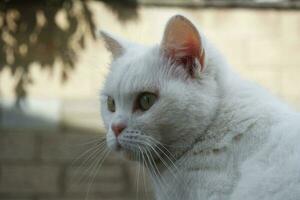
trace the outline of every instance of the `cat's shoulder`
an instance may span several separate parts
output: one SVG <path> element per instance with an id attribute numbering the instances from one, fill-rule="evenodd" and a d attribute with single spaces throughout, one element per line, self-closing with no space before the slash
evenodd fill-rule
<path id="1" fill-rule="evenodd" d="M 300 115 L 293 115 L 287 117 L 285 121 L 272 128 L 265 145 L 252 157 L 244 162 L 240 170 L 241 177 L 233 194 L 231 199 L 234 200 L 240 199 L 249 200 L 270 200 L 268 199 L 276 200 L 287 199 L 294 200 L 300 196 L 300 144 Z"/>

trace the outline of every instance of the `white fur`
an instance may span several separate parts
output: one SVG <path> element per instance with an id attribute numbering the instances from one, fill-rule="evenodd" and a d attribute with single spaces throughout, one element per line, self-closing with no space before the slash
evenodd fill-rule
<path id="1" fill-rule="evenodd" d="M 170 145 L 169 151 L 176 157 L 175 165 L 178 169 L 175 175 L 162 164 L 158 164 L 162 182 L 154 175 L 153 185 L 155 190 L 157 200 L 281 200 L 300 200 L 300 116 L 291 110 L 263 89 L 250 82 L 243 80 L 229 68 L 227 63 L 211 44 L 202 36 L 206 53 L 206 68 L 198 79 L 182 79 L 179 75 L 185 73 L 180 68 L 172 67 L 160 55 L 159 46 L 147 47 L 137 45 L 125 47 L 125 53 L 113 61 L 111 65 L 111 72 L 108 76 L 102 94 L 102 114 L 108 133 L 108 146 L 112 148 L 116 147 L 116 139 L 110 128 L 112 123 L 125 122 L 128 127 L 120 136 L 120 142 L 124 147 L 135 148 L 126 141 L 137 139 L 142 135 L 151 136 L 161 143 Z M 159 99 L 147 112 L 133 112 L 132 107 L 137 94 L 143 91 L 152 91 L 159 89 Z M 106 102 L 107 95 L 112 96 L 116 102 L 116 113 L 110 113 L 107 109 Z M 170 73 L 170 70 L 175 68 L 179 73 Z M 151 147 L 143 146 L 147 150 L 151 151 Z M 205 139 L 199 140 L 200 135 Z M 133 130 L 135 134 L 131 134 Z"/>

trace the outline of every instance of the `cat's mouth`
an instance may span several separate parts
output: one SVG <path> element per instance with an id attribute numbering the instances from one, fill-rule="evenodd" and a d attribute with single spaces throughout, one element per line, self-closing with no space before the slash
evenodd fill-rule
<path id="1" fill-rule="evenodd" d="M 135 155 L 135 153 L 134 152 L 123 149 L 120 149 L 119 151 L 125 159 L 132 161 L 139 161 Z"/>
<path id="2" fill-rule="evenodd" d="M 119 154 L 125 158 L 129 160 L 137 160 L 137 156 L 139 153 L 139 148 L 136 146 L 139 146 L 132 143 L 127 140 L 125 141 L 119 138 L 115 138 L 114 141 L 112 141 L 108 142 L 108 147 L 112 150 Z"/>
<path id="3" fill-rule="evenodd" d="M 175 159 L 170 152 L 166 147 L 162 147 L 159 143 L 149 142 L 151 141 L 144 138 L 143 140 L 136 138 L 131 138 L 122 136 L 124 137 L 115 138 L 114 142 L 112 142 L 110 147 L 118 154 L 124 159 L 127 160 L 137 162 L 141 164 L 150 170 L 154 171 L 158 168 L 163 166 L 168 167 L 172 166 Z M 155 167 L 156 169 L 152 169 Z"/>
<path id="4" fill-rule="evenodd" d="M 118 152 L 122 150 L 122 147 L 120 143 L 118 142 L 117 142 L 115 151 L 116 150 Z"/>
<path id="5" fill-rule="evenodd" d="M 151 147 L 144 144 L 144 145 L 138 142 L 131 141 L 119 139 L 116 139 L 116 144 L 114 149 L 115 151 L 126 159 L 132 161 L 144 162 L 142 161 L 144 160 L 148 160 L 150 159 L 156 162 L 158 153 L 156 153 L 154 152 L 155 146 Z"/>
<path id="6" fill-rule="evenodd" d="M 136 152 L 131 149 L 127 149 L 123 147 L 121 146 L 123 145 L 117 144 L 115 151 L 120 154 L 126 159 L 132 161 L 138 161 L 136 154 L 137 154 Z"/>
<path id="7" fill-rule="evenodd" d="M 127 159 L 133 161 L 139 161 L 137 160 L 141 159 L 143 152 L 142 152 L 140 147 L 137 145 L 130 143 L 132 144 L 128 144 L 127 142 L 122 141 L 118 141 L 116 147 L 116 152 L 120 153 L 123 156 Z"/>
<path id="8" fill-rule="evenodd" d="M 150 136 L 142 133 L 140 131 L 136 131 L 128 130 L 123 133 L 117 137 L 113 138 L 107 140 L 108 147 L 127 160 L 143 162 L 145 161 L 148 162 L 157 163 L 159 159 L 164 159 L 169 160 L 168 152 L 165 147 L 162 146 L 158 140 L 156 140 Z"/>

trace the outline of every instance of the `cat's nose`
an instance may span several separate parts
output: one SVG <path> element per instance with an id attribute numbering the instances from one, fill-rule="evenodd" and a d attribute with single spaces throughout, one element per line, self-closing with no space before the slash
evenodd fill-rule
<path id="1" fill-rule="evenodd" d="M 121 133 L 127 126 L 123 123 L 119 123 L 117 124 L 112 124 L 112 126 L 111 127 L 116 137 L 118 137 Z"/>

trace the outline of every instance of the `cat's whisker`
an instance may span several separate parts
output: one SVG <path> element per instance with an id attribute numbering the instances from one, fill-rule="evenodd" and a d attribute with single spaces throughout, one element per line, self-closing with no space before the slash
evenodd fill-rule
<path id="1" fill-rule="evenodd" d="M 101 152 L 100 153 L 104 150 L 105 150 L 106 146 L 104 144 L 100 144 L 98 145 L 97 145 L 91 148 L 96 152 L 94 152 L 92 153 L 83 160 L 80 166 L 84 166 L 85 163 L 88 162 L 93 155 L 94 153 L 99 152 L 97 153 Z M 83 153 L 85 154 L 80 157 L 86 156 L 85 155 L 89 152 L 85 152 L 87 153 Z"/>
<path id="2" fill-rule="evenodd" d="M 166 184 L 164 180 L 160 180 L 162 179 L 162 177 L 159 170 L 158 169 L 150 151 L 144 148 L 141 149 L 138 144 L 139 149 L 143 158 L 143 165 L 147 168 L 149 172 L 151 172 L 153 180 L 163 187 L 166 185 Z M 146 143 L 142 141 L 138 141 L 145 146 L 147 146 L 150 144 L 144 144 Z M 144 155 L 145 153 L 145 157 Z"/>
<path id="3" fill-rule="evenodd" d="M 141 153 L 142 158 L 142 162 L 143 176 L 142 175 L 143 179 L 144 187 L 143 187 L 144 189 L 145 195 L 146 197 L 148 193 L 147 190 L 146 180 L 144 179 L 146 179 L 145 174 L 146 161 L 144 156 L 143 153 L 142 149 L 143 149 L 142 147 L 138 146 L 139 149 Z"/>
<path id="4" fill-rule="evenodd" d="M 85 158 L 79 166 L 79 171 L 82 167 L 87 168 L 82 171 L 82 176 L 81 176 L 76 180 L 75 181 L 80 183 L 84 181 L 85 175 L 83 175 L 90 171 L 93 165 L 93 161 L 90 165 L 86 165 L 90 162 L 89 161 L 94 159 L 98 157 L 99 156 L 100 158 L 107 149 L 105 142 L 104 144 L 100 144 L 95 147 L 91 147 L 94 148 L 92 153 Z M 77 172 L 77 173 L 78 174 L 80 171 Z M 108 141 L 110 141 L 109 139 Z"/>
<path id="5" fill-rule="evenodd" d="M 111 151 L 107 149 L 104 151 L 104 155 L 101 157 L 99 157 L 99 158 L 91 171 L 91 172 L 95 173 L 94 174 L 91 178 L 88 188 L 86 196 L 86 200 L 87 200 L 90 190 L 96 176 L 96 174 L 99 169 L 102 165 L 107 156 L 108 156 L 110 152 Z M 89 174 L 92 175 L 92 174 L 93 173 Z"/>
<path id="6" fill-rule="evenodd" d="M 176 171 L 176 173 L 173 172 L 173 173 L 170 171 L 175 179 L 179 180 L 180 178 L 176 175 L 176 173 L 180 175 L 181 174 L 181 170 L 179 170 L 179 169 L 176 165 L 170 158 L 168 158 L 175 169 Z M 181 179 L 183 181 L 183 185 L 187 186 L 186 182 L 184 181 L 185 179 Z M 159 149 L 161 152 L 164 152 L 157 146 L 157 149 Z M 165 154 L 165 156 L 168 156 Z M 187 187 L 188 188 L 188 187 Z"/>
<path id="7" fill-rule="evenodd" d="M 151 139 L 156 141 L 154 142 L 156 142 L 161 145 L 165 147 L 180 148 L 185 148 L 183 149 L 187 148 L 190 148 L 190 145 L 179 145 L 169 144 L 163 143 L 157 140 L 150 136 L 147 136 Z"/>
<path id="8" fill-rule="evenodd" d="M 136 188 L 136 196 L 137 194 L 136 199 L 138 200 L 138 195 L 139 195 L 138 191 L 139 187 L 139 183 L 140 169 L 141 165 L 140 164 L 141 160 L 140 159 L 140 152 L 137 152 L 138 159 L 137 157 L 137 159 L 139 164 L 138 165 L 137 179 Z"/>
<path id="9" fill-rule="evenodd" d="M 176 159 L 172 153 L 158 141 L 153 138 L 154 137 L 149 136 L 148 139 L 150 139 L 149 143 L 151 143 L 148 145 L 152 146 L 156 146 L 154 147 L 157 148 L 163 155 L 167 157 L 167 158 L 174 166 L 176 169 L 176 166 L 173 160 L 177 160 Z M 166 152 L 172 156 L 172 160 L 166 153 Z M 162 150 L 159 146 L 163 147 L 164 150 Z M 157 151 L 158 155 L 161 155 L 158 153 Z M 153 145 L 150 144 L 154 143 L 153 144 Z"/>
<path id="10" fill-rule="evenodd" d="M 158 169 L 152 156 L 151 157 L 151 153 L 146 150 L 145 154 L 146 154 L 149 164 L 151 164 L 152 171 L 151 169 L 149 169 L 153 172 L 152 175 L 153 176 L 152 178 L 155 183 L 156 181 L 159 186 L 160 184 L 162 194 L 163 194 L 164 197 L 165 195 L 165 191 L 168 191 L 164 189 L 167 185 L 167 184 L 161 175 Z M 148 154 L 149 152 L 149 156 L 147 156 Z M 154 167 L 155 165 L 155 169 Z M 157 173 L 156 171 L 157 169 Z M 165 199 L 167 199 L 166 197 Z"/>
<path id="11" fill-rule="evenodd" d="M 147 150 L 145 149 L 144 153 L 146 157 L 144 157 L 145 161 L 146 169 L 147 167 L 148 172 L 150 172 L 151 178 L 154 182 L 157 182 L 158 186 L 159 184 L 161 188 L 163 188 L 163 184 L 160 180 L 158 176 L 155 171 L 155 168 L 154 170 L 151 164 L 150 166 L 151 162 L 148 156 Z"/>
<path id="12" fill-rule="evenodd" d="M 74 165 L 79 161 L 85 156 L 92 151 L 102 147 L 104 145 L 102 144 L 95 144 L 95 145 L 89 148 L 78 156 L 71 162 L 71 166 Z"/>
<path id="13" fill-rule="evenodd" d="M 124 138 L 120 139 L 120 141 L 124 141 L 128 143 L 125 145 L 133 145 L 135 148 L 135 145 L 136 143 L 144 146 L 145 148 L 145 145 L 142 140 L 136 139 L 131 139 Z"/>
<path id="14" fill-rule="evenodd" d="M 167 151 L 167 152 L 171 157 L 172 155 L 172 159 L 176 160 L 175 156 L 163 145 L 165 144 L 163 144 L 159 141 L 150 136 L 149 135 L 149 139 L 153 141 L 156 145 L 157 147 L 158 145 L 162 146 L 165 151 Z"/>
<path id="15" fill-rule="evenodd" d="M 173 176 L 176 180 L 179 180 L 179 178 L 173 170 L 172 167 L 167 164 L 157 151 L 153 148 L 152 148 L 155 153 L 156 153 L 158 157 L 163 163 L 167 170 L 169 170 Z M 167 157 L 168 157 L 169 160 L 175 169 L 178 174 L 180 174 L 180 171 L 172 160 L 165 154 L 163 154 Z M 156 146 L 160 151 L 164 153 L 158 146 Z M 185 181 L 183 184 L 186 185 Z"/>
<path id="16" fill-rule="evenodd" d="M 169 160 L 169 161 L 178 172 L 179 170 L 172 159 L 158 146 L 155 147 Z M 158 154 L 160 155 L 159 152 Z"/>
<path id="17" fill-rule="evenodd" d="M 80 169 L 94 157 L 99 153 L 99 148 L 101 148 L 100 145 L 95 145 L 97 146 L 94 146 L 88 149 L 81 154 L 76 158 L 74 159 L 70 165 L 70 166 L 74 167 L 72 166 L 78 166 L 77 172 L 75 178 L 79 174 L 81 170 L 78 169 Z M 74 180 L 76 181 L 80 180 L 78 179 Z M 84 158 L 82 157 L 87 156 Z M 78 163 L 79 165 L 76 164 Z"/>
<path id="18" fill-rule="evenodd" d="M 174 177 L 176 179 L 178 178 L 176 174 L 173 170 L 171 166 L 164 160 L 166 159 L 163 159 L 159 153 L 149 144 L 148 144 L 153 151 L 161 161 L 166 168 L 166 169 L 170 171 L 170 172 Z M 175 168 L 176 169 L 177 169 L 173 161 L 169 159 L 171 163 Z M 163 150 L 160 150 L 156 145 L 156 149 L 157 148 L 161 151 Z"/>
<path id="19" fill-rule="evenodd" d="M 91 182 L 93 181 L 90 181 L 94 178 L 90 178 L 94 176 L 92 176 L 93 172 L 95 177 L 95 169 L 97 165 L 97 164 L 101 159 L 101 157 L 98 158 L 98 159 L 94 161 L 92 165 L 91 166 L 93 167 L 88 167 L 92 169 L 89 169 L 90 172 L 88 176 L 88 188 L 86 192 L 86 195 L 85 200 L 89 199 L 88 198 L 89 192 L 90 192 Z"/>
<path id="20" fill-rule="evenodd" d="M 160 173 L 158 169 L 156 163 L 155 165 L 155 161 L 154 161 L 152 156 L 151 153 L 146 150 L 145 149 L 145 153 L 150 166 L 151 166 L 152 170 L 151 172 L 155 174 L 153 175 L 157 177 L 158 180 L 160 176 Z"/>
<path id="21" fill-rule="evenodd" d="M 154 143 L 153 144 L 149 141 L 145 140 L 130 139 L 123 139 L 125 138 L 121 139 L 128 142 L 135 142 L 141 144 L 145 146 L 145 145 L 152 149 L 152 150 L 162 162 L 164 165 L 171 173 L 174 177 L 177 177 L 175 172 L 173 170 L 161 156 L 155 149 L 153 146 L 155 146 L 169 161 L 174 167 L 177 171 L 179 171 L 178 169 L 170 157 Z"/>
<path id="22" fill-rule="evenodd" d="M 189 145 L 179 145 L 169 144 L 163 143 L 159 141 L 154 139 L 152 136 L 146 135 L 142 135 L 135 133 L 130 133 L 131 136 L 143 137 L 144 138 L 155 140 L 155 142 L 161 145 L 167 147 L 178 148 L 182 148 L 186 149 L 184 148 L 188 148 L 191 146 Z"/>
<path id="23" fill-rule="evenodd" d="M 162 163 L 165 168 L 170 172 L 173 177 L 177 180 L 179 179 L 178 174 L 180 173 L 179 170 L 174 162 L 175 158 L 169 150 L 161 143 L 150 136 L 134 134 L 131 134 L 126 137 L 122 137 L 119 141 L 124 141 L 129 147 L 132 146 L 132 148 L 138 148 L 143 161 L 140 161 L 145 168 L 151 173 L 151 177 L 159 186 L 159 190 L 163 193 L 165 192 L 168 185 L 166 181 L 161 174 L 154 159 L 153 155 L 159 159 Z M 166 198 L 168 195 L 163 194 Z M 133 138 L 132 136 L 139 136 Z M 136 153 L 134 150 L 134 155 Z"/>
<path id="24" fill-rule="evenodd" d="M 157 171 L 158 175 L 157 177 L 160 179 L 163 185 L 167 185 L 167 184 L 163 178 L 158 168 L 157 169 L 157 165 L 151 153 L 149 153 L 151 159 L 154 166 L 155 166 L 155 170 Z"/>
<path id="25" fill-rule="evenodd" d="M 100 142 L 98 143 L 102 143 L 106 141 L 106 139 L 103 135 L 102 137 L 90 139 L 90 140 L 80 143 L 73 145 L 76 146 L 83 146 L 92 144 Z"/>
<path id="26" fill-rule="evenodd" d="M 83 168 L 82 175 L 78 180 L 74 180 L 80 183 L 83 182 L 84 182 L 85 176 L 86 173 L 90 172 L 90 171 L 93 167 L 95 163 L 94 159 L 96 159 L 99 155 L 99 158 L 104 157 L 100 155 L 103 155 L 103 151 L 106 149 L 104 148 L 100 149 L 97 149 L 91 154 L 89 156 L 79 167 L 80 172 L 82 167 L 86 168 L 84 170 Z M 92 161 L 88 166 L 89 161 L 91 161 L 92 159 Z M 86 178 L 88 179 L 88 175 Z"/>

